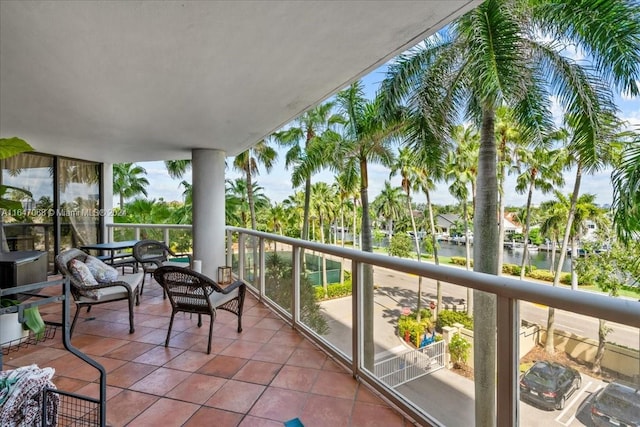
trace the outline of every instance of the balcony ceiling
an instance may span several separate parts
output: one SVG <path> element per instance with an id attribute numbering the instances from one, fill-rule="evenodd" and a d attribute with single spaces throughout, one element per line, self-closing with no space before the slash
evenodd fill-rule
<path id="1" fill-rule="evenodd" d="M 0 1 L 0 137 L 20 136 L 30 142 L 37 151 L 111 163 L 190 158 L 191 148 L 223 149 L 229 156 L 238 154 L 303 112 L 437 30 L 481 1 L 476 0 L 446 0 L 436 1 L 317 2 L 313 1 L 177 2 L 134 1 L 122 2 L 90 1 Z"/>

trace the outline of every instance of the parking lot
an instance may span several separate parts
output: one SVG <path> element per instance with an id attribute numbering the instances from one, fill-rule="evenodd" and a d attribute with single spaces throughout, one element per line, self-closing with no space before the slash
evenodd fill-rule
<path id="1" fill-rule="evenodd" d="M 559 426 L 573 427 L 586 426 L 593 426 L 590 414 L 590 405 L 592 397 L 602 388 L 607 384 L 602 381 L 582 374 L 582 386 L 567 401 L 565 408 L 561 411 L 557 410 L 550 411 L 533 406 L 526 402 L 520 402 L 521 415 L 520 417 L 521 425 L 526 426 L 540 427 Z"/>

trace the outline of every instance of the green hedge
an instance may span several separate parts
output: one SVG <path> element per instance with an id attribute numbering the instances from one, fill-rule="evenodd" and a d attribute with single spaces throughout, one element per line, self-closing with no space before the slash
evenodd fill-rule
<path id="1" fill-rule="evenodd" d="M 467 329 L 473 330 L 473 318 L 465 312 L 454 311 L 448 310 L 441 310 L 438 315 L 438 318 L 436 322 L 436 329 L 441 332 L 443 327 L 447 326 L 451 326 L 455 323 L 460 323 Z"/>
<path id="2" fill-rule="evenodd" d="M 327 289 L 328 299 L 337 298 L 345 296 L 351 295 L 352 284 L 350 278 L 342 284 L 338 283 L 328 284 Z M 314 288 L 316 299 L 316 301 L 325 300 L 324 292 L 324 288 L 321 286 L 315 286 Z"/>

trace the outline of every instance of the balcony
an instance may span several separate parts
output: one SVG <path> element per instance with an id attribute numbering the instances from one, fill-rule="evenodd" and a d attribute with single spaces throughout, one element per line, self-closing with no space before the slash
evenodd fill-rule
<path id="1" fill-rule="evenodd" d="M 497 425 L 532 425 L 530 421 L 569 426 L 589 425 L 589 402 L 599 380 L 584 377 L 583 386 L 567 400 L 566 410 L 548 412 L 518 401 L 520 315 L 531 303 L 556 307 L 556 319 L 570 318 L 582 322 L 602 318 L 614 323 L 615 334 L 632 339 L 628 349 L 636 358 L 627 376 L 638 376 L 640 367 L 637 360 L 640 318 L 638 302 L 475 273 L 365 253 L 253 231 L 227 227 L 227 264 L 251 286 L 243 317 L 244 332 L 237 334 L 233 315 L 221 311 L 215 323 L 212 355 L 206 355 L 207 327 L 197 328 L 197 319 L 181 314 L 168 348 L 164 346 L 170 308 L 157 284 L 146 284 L 140 306 L 136 307 L 136 333 L 128 334 L 126 305 L 94 307 L 91 313 L 82 313 L 71 343 L 97 360 L 107 369 L 107 424 L 112 425 L 205 425 L 215 418 L 217 426 L 281 425 L 285 421 L 298 417 L 305 426 L 347 425 L 357 426 L 474 425 L 474 381 L 442 368 L 392 385 L 378 368 L 380 363 L 406 353 L 410 348 L 394 335 L 395 323 L 402 309 L 416 304 L 417 275 L 424 276 L 423 301 L 430 297 L 432 280 L 441 280 L 445 295 L 455 295 L 466 286 L 498 295 L 497 318 L 498 361 L 497 366 Z M 320 303 L 320 313 L 328 329 L 308 314 L 313 310 L 303 292 L 300 258 L 314 252 L 320 264 L 323 256 L 341 262 L 352 275 L 352 296 Z M 78 368 L 57 338 L 4 357 L 4 369 L 33 363 L 56 368 L 55 384 L 61 389 L 96 395 L 97 389 L 94 372 Z M 365 320 L 367 294 L 361 279 L 368 264 L 374 268 L 373 319 Z M 290 284 L 273 278 L 273 252 L 290 265 L 292 272 Z M 113 224 L 115 237 L 129 226 L 141 230 L 159 226 Z M 42 310 L 56 320 L 59 315 L 55 307 Z M 286 300 L 281 298 L 283 286 L 289 286 Z M 372 349 L 366 340 L 373 335 Z"/>

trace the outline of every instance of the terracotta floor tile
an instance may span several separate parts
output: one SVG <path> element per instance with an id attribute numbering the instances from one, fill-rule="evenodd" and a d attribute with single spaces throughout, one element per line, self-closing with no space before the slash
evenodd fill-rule
<path id="1" fill-rule="evenodd" d="M 108 353 L 113 351 L 118 348 L 128 343 L 129 342 L 119 339 L 106 337 L 102 337 L 102 338 L 94 340 L 94 341 L 85 345 L 76 347 L 87 355 L 99 356 L 103 356 Z"/>
<path id="2" fill-rule="evenodd" d="M 158 368 L 155 366 L 144 364 L 140 364 L 132 362 L 129 362 L 121 367 L 111 372 L 107 377 L 107 384 L 113 386 L 127 388 L 146 376 Z"/>
<path id="3" fill-rule="evenodd" d="M 317 377 L 316 381 L 312 387 L 311 392 L 316 394 L 335 397 L 345 399 L 354 400 L 357 387 L 357 382 L 351 375 L 344 373 L 339 373 L 328 371 L 323 371 L 322 374 Z"/>
<path id="4" fill-rule="evenodd" d="M 247 413 L 264 391 L 266 387 L 265 386 L 232 380 L 228 380 L 205 404 L 205 405 L 225 410 L 242 413 Z"/>
<path id="5" fill-rule="evenodd" d="M 183 350 L 170 347 L 156 346 L 147 352 L 141 355 L 134 360 L 134 362 L 139 363 L 144 363 L 159 366 L 161 366 L 170 361 L 185 351 Z"/>
<path id="6" fill-rule="evenodd" d="M 321 369 L 325 362 L 327 357 L 322 351 L 315 349 L 305 349 L 297 348 L 292 354 L 286 363 L 290 365 L 320 369 Z"/>
<path id="7" fill-rule="evenodd" d="M 206 407 L 201 407 L 182 427 L 197 427 L 213 425 L 217 427 L 235 427 L 239 425 L 243 418 L 242 414 L 225 411 L 219 409 Z M 215 419 L 215 423 L 211 421 Z M 258 426 L 254 424 L 254 426 Z"/>
<path id="8" fill-rule="evenodd" d="M 262 343 L 237 340 L 228 346 L 220 353 L 221 355 L 237 357 L 249 359 L 262 347 Z"/>
<path id="9" fill-rule="evenodd" d="M 107 357 L 129 361 L 133 361 L 136 357 L 156 347 L 152 344 L 140 342 L 128 342 L 128 343 L 104 355 Z"/>
<path id="10" fill-rule="evenodd" d="M 275 330 L 276 331 L 281 329 L 286 324 L 281 319 L 271 318 L 264 318 L 262 321 L 258 322 L 255 326 L 256 328 L 265 329 Z"/>
<path id="11" fill-rule="evenodd" d="M 242 341 L 249 341 L 263 343 L 269 342 L 273 338 L 277 331 L 268 330 L 262 329 L 256 329 L 252 328 L 250 329 L 244 328 L 242 333 L 237 337 Z"/>
<path id="12" fill-rule="evenodd" d="M 352 425 L 365 425 L 373 427 L 402 427 L 406 425 L 405 420 L 396 412 L 387 406 L 376 405 L 362 402 L 356 402 L 353 409 L 352 421 Z"/>
<path id="13" fill-rule="evenodd" d="M 250 360 L 234 375 L 233 379 L 235 380 L 248 382 L 265 385 L 269 384 L 278 373 L 282 366 L 281 364 L 276 364 L 267 362 L 255 361 Z"/>
<path id="14" fill-rule="evenodd" d="M 7 355 L 3 355 L 3 364 L 18 366 L 25 366 L 33 364 L 43 367 L 50 366 L 51 362 L 61 357 L 67 356 L 69 352 L 65 350 L 51 347 L 44 347 L 40 345 L 32 346 L 32 352 L 28 353 L 10 353 Z"/>
<path id="15" fill-rule="evenodd" d="M 276 387 L 304 392 L 309 392 L 311 389 L 321 371 L 315 369 L 284 365 L 270 385 Z"/>
<path id="16" fill-rule="evenodd" d="M 252 359 L 257 360 L 282 364 L 286 363 L 296 349 L 295 347 L 277 344 L 269 342 L 270 343 L 265 344 L 253 355 Z"/>
<path id="17" fill-rule="evenodd" d="M 116 426 L 125 426 L 141 413 L 158 400 L 159 397 L 128 390 L 124 390 L 107 401 L 107 425 Z M 167 426 L 167 424 L 160 424 Z"/>
<path id="18" fill-rule="evenodd" d="M 131 425 L 140 426 L 182 426 L 193 414 L 197 412 L 200 406 L 190 403 L 169 399 L 162 398 L 158 400 L 133 420 Z"/>
<path id="19" fill-rule="evenodd" d="M 362 384 L 358 384 L 356 395 L 356 400 L 360 402 L 375 404 L 380 405 L 384 405 L 382 399 L 376 395 L 370 390 Z"/>
<path id="20" fill-rule="evenodd" d="M 185 401 L 202 405 L 228 381 L 225 379 L 213 376 L 198 374 L 192 374 L 166 394 L 166 397 Z"/>
<path id="21" fill-rule="evenodd" d="M 80 389 L 91 383 L 89 382 L 63 376 L 54 376 L 52 381 L 60 391 L 61 390 L 72 392 L 75 392 Z"/>
<path id="22" fill-rule="evenodd" d="M 132 390 L 163 396 L 191 375 L 187 372 L 169 369 L 160 367 L 128 388 Z"/>
<path id="23" fill-rule="evenodd" d="M 270 344 L 282 345 L 295 347 L 301 343 L 304 339 L 301 335 L 290 329 L 284 328 L 277 331 L 270 340 Z"/>
<path id="24" fill-rule="evenodd" d="M 197 372 L 207 375 L 212 375 L 227 378 L 231 378 L 249 361 L 246 359 L 234 357 L 218 355 L 212 360 L 200 368 Z"/>
<path id="25" fill-rule="evenodd" d="M 300 418 L 305 427 L 343 426 L 350 425 L 351 413 L 352 412 L 353 402 L 348 400 L 325 396 L 309 395 L 309 398 L 301 415 Z M 368 419 L 364 424 L 360 423 L 351 423 L 354 426 L 370 426 Z"/>
<path id="26" fill-rule="evenodd" d="M 239 425 L 239 427 L 283 427 L 283 422 L 266 419 L 248 415 L 242 421 Z"/>
<path id="27" fill-rule="evenodd" d="M 195 372 L 211 360 L 216 357 L 215 354 L 207 354 L 203 352 L 186 350 L 171 360 L 164 364 L 164 367 L 192 372 Z"/>
<path id="28" fill-rule="evenodd" d="M 300 416 L 307 400 L 308 394 L 300 392 L 269 387 L 262 395 L 251 409 L 249 414 L 255 416 L 283 422 Z"/>

